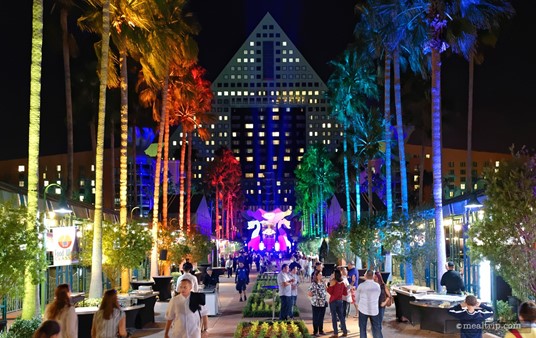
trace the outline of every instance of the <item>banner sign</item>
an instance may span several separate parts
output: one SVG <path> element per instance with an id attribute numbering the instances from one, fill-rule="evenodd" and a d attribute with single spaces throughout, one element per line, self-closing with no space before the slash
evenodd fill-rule
<path id="1" fill-rule="evenodd" d="M 63 266 L 72 264 L 73 247 L 74 247 L 76 232 L 76 227 L 58 227 L 52 229 L 53 233 L 53 239 L 54 247 L 53 252 L 54 266 Z"/>

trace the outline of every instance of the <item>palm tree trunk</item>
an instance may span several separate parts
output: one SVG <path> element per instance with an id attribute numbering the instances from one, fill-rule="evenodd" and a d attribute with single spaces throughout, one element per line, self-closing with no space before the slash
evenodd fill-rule
<path id="1" fill-rule="evenodd" d="M 361 201 L 360 194 L 361 196 L 360 187 L 360 176 L 361 178 L 358 161 L 356 159 L 355 163 L 356 179 L 355 183 L 356 205 L 356 223 L 360 223 L 361 209 Z M 358 152 L 357 145 L 357 140 L 354 139 L 354 156 L 357 156 Z"/>
<path id="2" fill-rule="evenodd" d="M 191 188 L 192 182 L 192 145 L 193 147 L 192 138 L 193 131 L 188 134 L 188 152 L 187 157 L 188 155 L 187 168 L 187 175 L 186 179 L 187 183 L 186 202 L 186 225 L 187 233 L 191 233 L 191 208 L 192 186 Z"/>
<path id="3" fill-rule="evenodd" d="M 179 226 L 182 230 L 186 232 L 187 230 L 184 223 L 184 206 L 185 186 L 184 188 L 185 180 L 185 171 L 186 165 L 185 167 L 186 147 L 186 133 L 183 128 L 181 143 L 180 165 L 179 180 L 179 211 L 178 209 L 179 217 L 178 215 L 179 221 Z"/>
<path id="4" fill-rule="evenodd" d="M 405 154 L 404 127 L 403 129 L 402 111 L 401 94 L 400 74 L 399 51 L 396 47 L 393 53 L 394 87 L 395 101 L 397 125 L 397 135 L 399 155 L 400 167 L 401 191 L 401 197 L 402 213 L 405 218 L 407 218 L 409 213 L 408 202 L 408 191 L 407 168 Z"/>
<path id="5" fill-rule="evenodd" d="M 392 184 L 392 175 L 391 162 L 392 158 L 391 151 L 391 83 L 391 57 L 389 53 L 386 53 L 385 57 L 384 88 L 384 108 L 385 130 L 385 157 L 386 179 L 386 193 L 387 215 L 388 222 L 392 219 L 393 211 Z"/>
<path id="6" fill-rule="evenodd" d="M 72 102 L 71 87 L 70 64 L 69 41 L 69 35 L 67 23 L 68 11 L 66 8 L 62 8 L 60 12 L 60 21 L 62 32 L 62 45 L 63 57 L 64 75 L 65 89 L 66 111 L 67 144 L 67 176 L 66 195 L 69 199 L 73 197 L 74 180 L 73 175 L 73 157 L 74 152 L 73 129 L 73 121 Z"/>
<path id="7" fill-rule="evenodd" d="M 119 62 L 120 66 L 120 77 L 121 81 L 120 86 L 121 99 L 120 118 L 120 183 L 119 191 L 120 217 L 120 231 L 126 234 L 127 230 L 128 215 L 127 206 L 128 165 L 128 83 L 127 60 L 127 56 L 126 49 L 121 49 Z M 124 293 L 128 292 L 130 285 L 128 270 L 126 269 L 122 269 L 121 276 L 121 291 Z M 137 188 L 134 185 L 134 190 Z"/>
<path id="8" fill-rule="evenodd" d="M 442 276 L 445 271 L 446 257 L 446 252 L 445 235 L 443 227 L 442 190 L 442 174 L 441 123 L 441 59 L 439 51 L 435 48 L 432 48 L 432 80 L 431 84 L 432 88 L 431 94 L 432 106 L 432 138 L 433 168 L 433 192 L 435 215 L 436 238 L 437 258 L 437 276 Z M 437 290 L 440 290 L 440 278 L 437 279 Z"/>
<path id="9" fill-rule="evenodd" d="M 466 192 L 471 193 L 473 189 L 472 178 L 472 135 L 473 113 L 473 103 L 474 69 L 474 57 L 471 56 L 469 62 L 469 73 L 468 96 L 468 111 L 467 134 L 467 146 L 466 183 Z"/>
<path id="10" fill-rule="evenodd" d="M 106 93 L 108 74 L 108 61 L 110 28 L 110 0 L 106 0 L 103 4 L 103 24 L 101 49 L 100 70 L 99 111 L 98 116 L 97 134 L 95 180 L 95 206 L 93 232 L 94 231 L 92 254 L 91 280 L 90 284 L 89 298 L 100 298 L 103 292 L 102 273 L 102 225 L 103 215 L 102 211 L 103 195 L 103 173 L 105 124 L 106 102 Z"/>
<path id="11" fill-rule="evenodd" d="M 216 188 L 215 195 L 216 193 L 215 200 L 215 223 L 216 239 L 220 239 L 221 237 L 220 227 L 219 214 L 219 183 L 216 184 Z"/>
<path id="12" fill-rule="evenodd" d="M 30 98 L 29 123 L 28 174 L 28 193 L 27 212 L 26 229 L 31 233 L 36 235 L 35 226 L 38 215 L 39 164 L 40 121 L 41 70 L 42 56 L 43 32 L 43 4 L 42 0 L 34 0 L 32 8 L 32 38 L 31 61 Z M 39 314 L 38 297 L 38 290 L 37 285 L 33 280 L 31 266 L 29 265 L 25 268 L 24 287 L 24 292 L 22 316 L 23 319 L 30 319 Z M 39 258 L 44 259 L 42 253 Z"/>
<path id="13" fill-rule="evenodd" d="M 419 206 L 422 206 L 424 201 L 424 176 L 425 154 L 425 143 L 424 145 L 425 137 L 425 132 L 423 128 L 421 132 L 422 136 L 421 141 L 422 142 L 421 147 L 421 151 L 419 165 Z"/>
<path id="14" fill-rule="evenodd" d="M 169 190 L 168 186 L 169 182 L 169 144 L 170 132 L 169 128 L 170 118 L 169 114 L 166 114 L 166 119 L 164 127 L 164 138 L 163 161 L 163 165 L 162 200 L 163 200 L 162 207 L 162 227 L 167 230 L 168 227 L 168 194 Z"/>
<path id="15" fill-rule="evenodd" d="M 112 206 L 115 210 L 115 195 L 116 189 L 115 170 L 116 166 L 115 157 L 115 121 L 112 116 L 110 120 L 110 157 L 112 160 L 110 161 L 111 180 L 111 185 L 113 193 L 113 202 Z"/>
<path id="16" fill-rule="evenodd" d="M 372 161 L 373 160 L 369 159 L 367 165 L 367 177 L 368 185 L 367 189 L 369 210 L 369 217 L 371 217 L 372 216 L 374 212 L 373 207 L 373 191 L 372 186 L 373 182 L 372 175 L 373 175 L 372 168 Z"/>
<path id="17" fill-rule="evenodd" d="M 152 234 L 153 246 L 151 252 L 151 276 L 158 276 L 158 261 L 159 255 L 158 248 L 159 210 L 160 182 L 161 172 L 162 152 L 165 129 L 165 125 L 167 118 L 167 92 L 169 76 L 166 76 L 162 91 L 162 103 L 160 119 L 158 142 L 158 146 L 155 167 L 153 202 L 153 206 Z"/>
<path id="18" fill-rule="evenodd" d="M 350 198 L 349 179 L 348 166 L 347 147 L 348 149 L 347 142 L 347 124 L 345 121 L 344 126 L 343 149 L 343 156 L 344 178 L 345 187 L 346 207 L 346 214 L 347 222 L 346 226 L 349 231 L 351 222 L 351 209 Z"/>

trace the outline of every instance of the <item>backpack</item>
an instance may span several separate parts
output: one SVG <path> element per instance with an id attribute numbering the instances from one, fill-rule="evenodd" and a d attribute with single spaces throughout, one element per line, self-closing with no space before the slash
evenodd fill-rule
<path id="1" fill-rule="evenodd" d="M 248 278 L 248 274 L 246 269 L 244 268 L 240 269 L 238 269 L 237 274 L 237 280 L 241 282 L 243 282 L 247 281 Z"/>

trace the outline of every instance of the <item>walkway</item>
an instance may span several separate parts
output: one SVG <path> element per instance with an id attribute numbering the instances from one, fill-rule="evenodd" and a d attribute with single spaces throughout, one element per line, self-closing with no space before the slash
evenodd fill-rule
<path id="1" fill-rule="evenodd" d="M 220 277 L 220 295 L 219 293 L 221 315 L 209 318 L 209 337 L 233 337 L 237 325 L 240 321 L 247 320 L 251 321 L 257 319 L 242 317 L 242 312 L 245 302 L 239 302 L 239 296 L 235 289 L 234 278 Z M 458 333 L 454 335 L 441 334 L 425 330 L 420 330 L 418 326 L 396 322 L 395 315 L 395 309 L 394 305 L 386 310 L 383 327 L 383 336 L 387 338 L 392 337 L 400 338 L 407 337 L 435 337 L 450 338 L 459 337 Z M 147 326 L 143 329 L 137 330 L 133 333 L 133 337 L 144 337 L 151 338 L 164 337 L 165 319 L 164 317 L 168 302 L 157 302 L 155 308 L 156 317 L 155 322 L 152 326 Z M 309 282 L 300 284 L 298 299 L 297 303 L 300 310 L 300 319 L 304 320 L 309 331 L 312 332 L 312 313 L 310 304 L 306 294 Z M 359 337 L 358 320 L 352 317 L 354 309 L 352 307 L 352 312 L 350 316 L 347 320 L 347 326 L 350 331 L 348 337 Z M 332 332 L 331 318 L 328 311 L 325 318 L 324 329 L 328 337 Z M 256 280 L 257 272 L 251 274 L 251 281 L 247 289 L 248 295 Z M 372 337 L 369 323 L 369 328 L 368 337 Z M 260 319 L 270 319 L 268 318 L 257 318 Z"/>

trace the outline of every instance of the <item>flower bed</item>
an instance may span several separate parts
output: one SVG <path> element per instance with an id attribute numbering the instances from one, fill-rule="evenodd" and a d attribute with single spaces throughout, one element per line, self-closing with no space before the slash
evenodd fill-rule
<path id="1" fill-rule="evenodd" d="M 266 337 L 295 338 L 309 338 L 311 337 L 303 321 L 296 321 L 264 321 L 242 322 L 239 323 L 235 332 L 234 338 L 262 338 Z"/>

